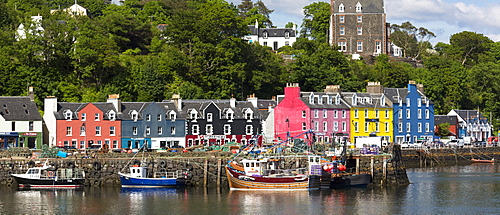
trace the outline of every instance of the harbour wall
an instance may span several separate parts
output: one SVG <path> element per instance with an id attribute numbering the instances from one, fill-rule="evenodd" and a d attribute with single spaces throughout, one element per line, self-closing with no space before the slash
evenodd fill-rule
<path id="1" fill-rule="evenodd" d="M 420 149 L 407 149 L 401 150 L 402 155 L 402 159 L 406 167 L 430 167 L 442 165 L 470 164 L 472 158 L 477 159 L 482 159 L 489 160 L 493 158 L 496 160 L 500 159 L 500 147 L 474 147 L 470 148 L 466 147 L 464 148 L 456 148 Z"/>
<path id="2" fill-rule="evenodd" d="M 129 154 L 119 154 L 107 153 L 103 154 L 98 154 L 92 158 L 84 158 L 81 156 L 73 156 L 66 158 L 34 159 L 24 158 L 16 156 L 12 156 L 0 158 L 0 186 L 18 186 L 9 174 L 18 173 L 25 173 L 27 169 L 35 165 L 35 162 L 42 163 L 46 161 L 50 164 L 62 168 L 74 167 L 85 170 L 85 186 L 97 187 L 120 186 L 118 172 L 127 172 L 130 165 L 138 164 L 143 158 L 131 158 Z M 227 152 L 190 152 L 186 153 L 149 153 L 144 156 L 150 170 L 158 171 L 163 170 L 171 171 L 180 170 L 187 171 L 189 175 L 186 180 L 186 186 L 207 187 L 228 187 L 227 179 L 224 167 L 228 161 L 232 159 L 232 154 Z M 356 156 L 352 155 L 348 157 L 347 164 L 347 168 L 354 173 L 364 172 L 368 172 L 372 174 L 373 181 L 372 186 L 380 186 L 403 185 L 409 183 L 404 166 L 401 161 L 400 155 L 394 155 L 384 154 L 382 155 Z M 283 168 L 291 169 L 298 168 L 307 168 L 307 157 L 288 157 L 284 156 Z"/>

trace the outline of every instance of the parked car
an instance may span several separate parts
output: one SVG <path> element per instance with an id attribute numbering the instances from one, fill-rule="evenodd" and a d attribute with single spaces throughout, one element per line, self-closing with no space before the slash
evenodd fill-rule
<path id="1" fill-rule="evenodd" d="M 450 140 L 448 143 L 448 146 L 451 147 L 462 148 L 464 147 L 464 143 L 462 139 L 452 139 L 454 140 Z"/>
<path id="2" fill-rule="evenodd" d="M 407 142 L 402 142 L 401 144 L 400 142 L 401 148 L 409 148 L 409 143 Z"/>

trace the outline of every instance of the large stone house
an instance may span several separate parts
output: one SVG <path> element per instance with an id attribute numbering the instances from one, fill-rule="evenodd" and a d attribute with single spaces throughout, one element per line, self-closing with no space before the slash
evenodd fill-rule
<path id="1" fill-rule="evenodd" d="M 331 45 L 338 45 L 340 51 L 348 55 L 359 56 L 376 56 L 380 54 L 389 54 L 390 48 L 389 38 L 390 30 L 390 26 L 386 21 L 386 17 L 383 0 L 331 0 L 330 32 L 329 39 Z"/>

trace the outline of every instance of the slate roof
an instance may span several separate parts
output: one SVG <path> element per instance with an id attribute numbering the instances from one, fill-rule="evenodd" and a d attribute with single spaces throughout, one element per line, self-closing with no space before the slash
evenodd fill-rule
<path id="1" fill-rule="evenodd" d="M 258 35 L 259 37 L 263 37 L 263 32 L 266 31 L 268 32 L 268 36 L 269 38 L 276 37 L 285 37 L 285 32 L 290 32 L 289 37 L 296 37 L 296 31 L 292 28 L 256 28 L 256 26 L 254 25 L 249 25 L 250 35 Z"/>
<path id="2" fill-rule="evenodd" d="M 142 119 L 142 111 L 152 102 L 122 102 L 121 105 L 121 114 L 119 114 L 121 118 L 121 120 L 132 120 L 132 116 L 131 114 L 133 110 L 136 110 L 138 113 L 138 119 Z"/>
<path id="3" fill-rule="evenodd" d="M 336 94 L 320 92 L 301 92 L 301 96 L 300 98 L 309 108 L 314 109 L 349 109 L 350 107 L 346 102 L 341 96 L 341 100 L 340 104 L 336 104 L 335 101 Z M 312 104 L 308 101 L 312 93 L 315 97 L 314 100 L 314 104 Z M 331 98 L 332 103 L 328 105 L 328 97 L 332 97 Z M 321 99 L 322 100 L 321 105 L 319 101 L 319 100 Z"/>
<path id="4" fill-rule="evenodd" d="M 334 2 L 335 12 L 337 13 L 338 12 L 338 8 L 340 4 L 343 4 L 345 8 L 344 13 L 358 13 L 360 12 L 356 12 L 356 5 L 359 1 L 362 7 L 362 13 L 385 13 L 384 4 L 384 0 L 337 0 L 335 1 Z"/>
<path id="5" fill-rule="evenodd" d="M 35 102 L 28 97 L 0 97 L 0 115 L 7 121 L 41 121 L 42 119 Z"/>
<path id="6" fill-rule="evenodd" d="M 62 102 L 58 102 L 57 105 L 57 110 L 54 114 L 54 115 L 57 120 L 61 120 L 65 119 L 64 113 L 66 110 L 70 110 L 72 113 L 71 119 L 73 120 L 78 119 L 77 116 L 77 112 L 87 105 L 89 103 L 76 103 Z"/>
<path id="7" fill-rule="evenodd" d="M 404 104 L 405 103 L 406 103 L 405 99 L 408 95 L 408 88 L 384 88 L 384 93 L 391 103 L 395 104 L 399 104 L 398 97 L 399 96 Z M 417 89 L 417 93 L 423 98 L 424 98 L 428 99 L 426 95 Z M 429 99 L 429 104 L 433 104 L 434 103 L 430 100 Z M 424 103 L 424 101 L 421 102 Z"/>
<path id="8" fill-rule="evenodd" d="M 469 118 L 469 120 L 476 119 L 486 119 L 479 111 L 475 110 L 454 110 L 461 118 L 467 121 Z"/>
<path id="9" fill-rule="evenodd" d="M 189 118 L 189 110 L 194 109 L 199 113 L 199 117 L 202 117 L 203 112 L 207 107 L 213 103 L 220 109 L 221 113 L 221 117 L 225 118 L 224 117 L 227 110 L 232 109 L 234 113 L 233 115 L 234 119 L 244 119 L 245 115 L 244 110 L 247 109 L 251 109 L 254 114 L 254 119 L 258 119 L 262 117 L 262 113 L 258 109 L 253 106 L 251 102 L 247 101 L 236 101 L 233 109 L 230 104 L 230 100 L 182 100 L 182 110 L 180 113 L 181 117 L 185 118 Z"/>
<path id="10" fill-rule="evenodd" d="M 449 123 L 451 125 L 458 125 L 458 120 L 457 116 L 439 115 L 435 115 L 434 119 L 435 125 L 438 125 L 444 123 Z"/>

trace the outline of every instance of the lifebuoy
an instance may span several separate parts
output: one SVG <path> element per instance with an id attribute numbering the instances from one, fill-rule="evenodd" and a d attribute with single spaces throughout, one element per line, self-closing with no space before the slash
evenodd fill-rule
<path id="1" fill-rule="evenodd" d="M 49 171 L 47 174 L 48 177 L 54 177 L 55 175 L 54 171 Z"/>

